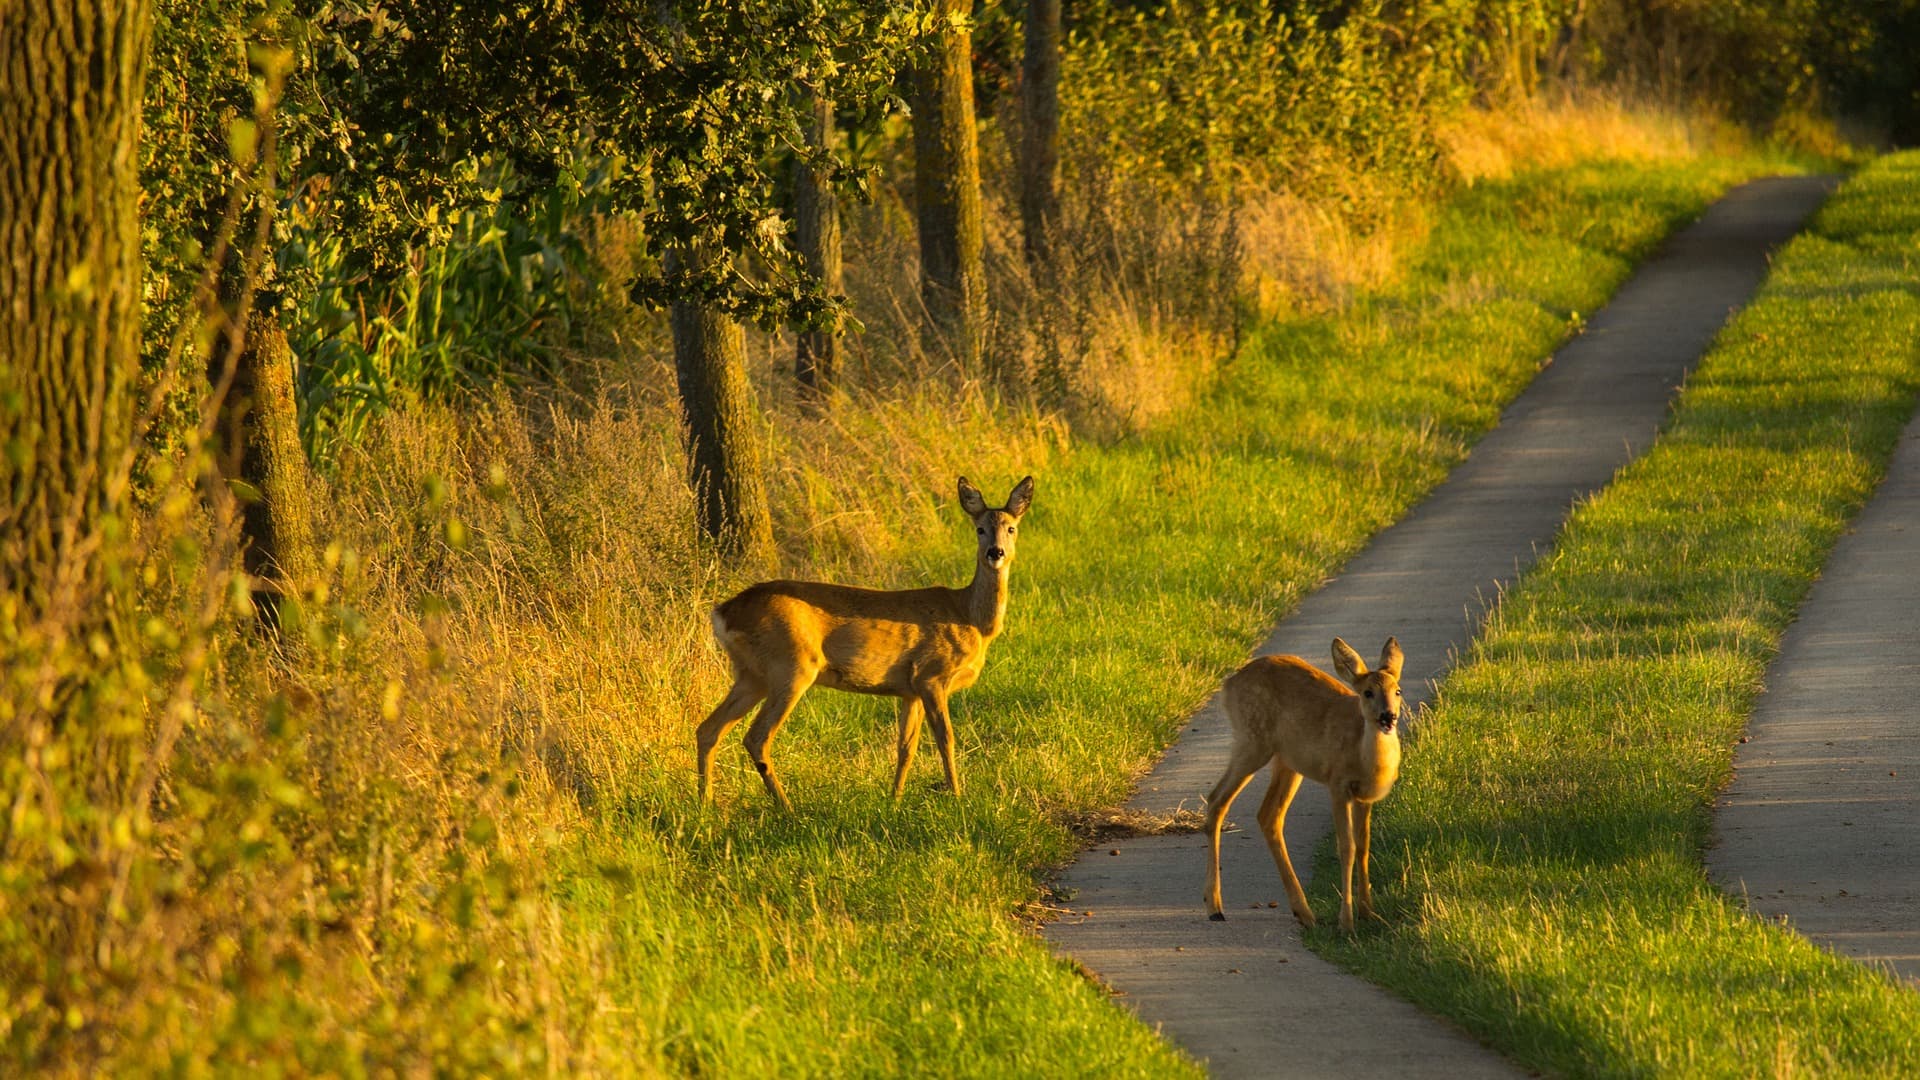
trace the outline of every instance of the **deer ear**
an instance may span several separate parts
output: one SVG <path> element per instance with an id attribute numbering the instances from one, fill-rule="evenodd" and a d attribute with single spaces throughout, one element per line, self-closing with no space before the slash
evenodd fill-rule
<path id="1" fill-rule="evenodd" d="M 1335 638 L 1332 644 L 1332 650 L 1336 672 L 1343 678 L 1350 682 L 1356 682 L 1367 674 L 1368 670 L 1359 654 L 1341 638 Z"/>
<path id="2" fill-rule="evenodd" d="M 978 489 L 963 476 L 958 481 L 959 502 L 962 508 L 969 516 L 976 517 L 987 512 L 988 508 L 983 497 Z"/>
<path id="3" fill-rule="evenodd" d="M 1380 661 L 1379 667 L 1397 681 L 1400 677 L 1403 666 L 1404 656 L 1396 638 L 1390 637 L 1383 648 Z"/>
<path id="4" fill-rule="evenodd" d="M 1027 476 L 1014 487 L 1004 508 L 1005 512 L 1016 518 L 1023 516 L 1030 506 L 1034 492 L 1034 480 L 1032 476 Z"/>

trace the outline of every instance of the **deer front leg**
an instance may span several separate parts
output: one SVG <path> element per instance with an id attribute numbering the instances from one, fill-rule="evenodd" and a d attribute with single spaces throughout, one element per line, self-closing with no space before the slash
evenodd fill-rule
<path id="1" fill-rule="evenodd" d="M 1351 932 L 1354 928 L 1354 909 L 1352 889 L 1355 854 L 1354 828 L 1351 811 L 1353 803 L 1351 797 L 1336 791 L 1332 795 L 1332 809 L 1341 877 L 1338 925 L 1341 930 Z"/>
<path id="2" fill-rule="evenodd" d="M 1228 809 L 1250 780 L 1260 763 L 1257 755 L 1236 752 L 1231 757 L 1226 771 L 1207 796 L 1206 832 L 1209 838 L 1209 869 L 1203 896 L 1212 921 L 1224 921 L 1220 884 L 1221 832 Z"/>
<path id="3" fill-rule="evenodd" d="M 954 738 L 944 689 L 935 687 L 922 692 L 920 698 L 941 757 L 946 780 L 952 793 L 957 796 L 962 792 L 955 760 Z"/>
<path id="4" fill-rule="evenodd" d="M 1367 919 L 1379 919 L 1372 905 L 1369 870 L 1370 856 L 1370 824 L 1372 804 L 1355 800 L 1352 805 L 1353 830 L 1356 866 L 1354 898 L 1357 916 Z"/>
<path id="5" fill-rule="evenodd" d="M 759 682 L 739 675 L 729 692 L 697 729 L 696 749 L 699 795 L 701 802 L 710 802 L 712 765 L 718 743 L 728 730 L 766 695 Z"/>
<path id="6" fill-rule="evenodd" d="M 923 718 L 923 709 L 919 700 L 911 695 L 900 699 L 898 711 L 898 724 L 897 767 L 891 796 L 897 800 L 903 793 L 907 775 L 914 758 Z"/>
<path id="7" fill-rule="evenodd" d="M 1259 815 L 1262 830 L 1288 895 L 1290 909 L 1304 928 L 1312 928 L 1316 921 L 1290 859 L 1284 836 L 1284 819 L 1301 782 L 1300 774 L 1282 765 L 1277 758 L 1273 764 L 1269 788 L 1262 802 Z"/>

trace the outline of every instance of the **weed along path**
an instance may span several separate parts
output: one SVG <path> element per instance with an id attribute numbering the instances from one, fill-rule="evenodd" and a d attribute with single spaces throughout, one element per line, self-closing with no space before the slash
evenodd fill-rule
<path id="1" fill-rule="evenodd" d="M 1298 654 L 1330 670 L 1329 643 L 1337 634 L 1370 658 L 1395 634 L 1407 655 L 1403 683 L 1410 708 L 1426 700 L 1501 590 L 1552 541 L 1572 503 L 1599 488 L 1654 437 L 1675 389 L 1726 319 L 1759 286 L 1770 249 L 1792 235 L 1834 186 L 1830 178 L 1777 178 L 1744 185 L 1715 204 L 1699 221 L 1676 234 L 1553 359 L 1444 483 L 1283 620 L 1257 652 Z M 1360 1075 L 1377 1070 L 1424 1076 L 1514 1075 L 1514 1067 L 1454 1029 L 1321 960 L 1304 947 L 1265 843 L 1249 828 L 1224 838 L 1222 880 L 1228 922 L 1209 923 L 1201 898 L 1207 841 L 1198 833 L 1152 835 L 1104 841 L 1061 874 L 1059 889 L 1074 913 L 1049 924 L 1046 933 L 1055 948 L 1095 973 L 1140 1015 L 1222 1077 Z M 1150 818 L 1196 809 L 1225 766 L 1230 738 L 1217 694 L 1140 786 L 1129 808 Z M 1307 782 L 1287 818 L 1287 840 L 1324 928 L 1333 925 L 1332 890 L 1311 880 L 1312 854 L 1330 827 L 1326 791 Z M 1235 818 L 1250 822 L 1265 792 L 1264 770 L 1234 804 Z M 1407 753 L 1419 754 L 1416 724 Z"/>
<path id="2" fill-rule="evenodd" d="M 1717 843 L 1707 858 L 1713 879 L 1762 915 L 1787 916 L 1796 930 L 1836 951 L 1884 969 L 1920 989 L 1920 737 L 1910 713 L 1920 694 L 1920 416 L 1909 423 L 1878 492 L 1837 544 L 1782 642 L 1748 726 L 1749 739 L 1735 754 L 1736 778 L 1716 810 Z"/>

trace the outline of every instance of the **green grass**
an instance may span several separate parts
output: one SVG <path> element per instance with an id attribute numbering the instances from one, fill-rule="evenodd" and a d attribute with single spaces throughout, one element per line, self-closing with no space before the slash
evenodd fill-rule
<path id="1" fill-rule="evenodd" d="M 1579 1075 L 1920 1075 L 1920 997 L 1757 916 L 1709 884 L 1702 867 L 1715 793 L 1730 779 L 1733 751 L 1779 639 L 1830 548 L 1880 479 L 1920 383 L 1920 155 L 1885 158 L 1846 184 L 1805 234 L 1783 249 L 1758 300 L 1733 321 L 1692 377 L 1658 443 L 1572 518 L 1554 552 L 1520 582 L 1419 728 L 1396 791 L 1375 818 L 1376 880 L 1388 926 L 1350 939 L 1318 932 L 1310 939 L 1322 953 L 1462 1025 L 1531 1069 Z"/>
<path id="2" fill-rule="evenodd" d="M 701 1074 L 1179 1075 L 1194 1068 L 1067 964 L 1054 959 L 1017 914 L 1040 894 L 1039 873 L 1076 849 L 1063 815 L 1117 803 L 1190 711 L 1285 609 L 1446 474 L 1578 319 L 1601 304 L 1651 246 L 1735 181 L 1779 165 L 1746 158 L 1675 166 L 1592 165 L 1469 190 L 1446 208 L 1424 253 L 1393 288 L 1340 313 L 1263 327 L 1249 339 L 1208 401 L 1153 432 L 1106 447 L 1080 446 L 1041 478 L 1014 570 L 1009 630 L 994 647 L 979 685 L 955 700 L 965 798 L 932 790 L 938 766 L 924 753 L 902 801 L 890 802 L 892 703 L 821 691 L 808 695 L 774 747 L 796 814 L 774 811 L 731 736 L 720 753 L 715 806 L 694 802 L 690 738 L 649 755 L 607 789 L 622 793 L 554 869 L 560 936 L 599 944 L 589 963 L 604 992 L 598 1011 L 573 1035 L 580 1058 L 626 1069 Z M 972 543 L 955 514 L 952 543 L 915 566 L 920 579 L 953 582 L 964 573 Z M 998 471 L 972 477 L 997 498 L 1026 463 L 981 463 Z"/>

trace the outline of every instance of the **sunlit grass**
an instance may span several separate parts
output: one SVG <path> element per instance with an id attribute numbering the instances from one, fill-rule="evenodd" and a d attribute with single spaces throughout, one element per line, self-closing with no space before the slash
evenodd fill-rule
<path id="1" fill-rule="evenodd" d="M 1833 543 L 1881 476 L 1920 382 L 1920 160 L 1911 154 L 1881 161 L 1848 183 L 1804 235 L 1783 249 L 1762 295 L 1732 323 L 1692 377 L 1657 445 L 1575 515 L 1553 554 L 1521 581 L 1419 730 L 1394 797 L 1376 817 L 1377 880 L 1387 928 L 1351 939 L 1316 935 L 1316 948 L 1467 1028 L 1533 1069 L 1583 1075 L 1910 1075 L 1920 1070 L 1920 996 L 1754 916 L 1708 883 L 1701 865 L 1714 795 L 1731 775 L 1732 752 L 1779 638 Z"/>

